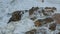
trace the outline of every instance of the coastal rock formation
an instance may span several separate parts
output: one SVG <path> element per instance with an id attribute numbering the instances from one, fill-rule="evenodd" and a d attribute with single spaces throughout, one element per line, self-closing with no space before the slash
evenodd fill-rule
<path id="1" fill-rule="evenodd" d="M 51 24 L 49 25 L 49 29 L 52 31 L 56 30 L 56 23 Z"/>
<path id="2" fill-rule="evenodd" d="M 29 9 L 29 15 L 32 15 L 34 12 L 35 11 L 39 9 L 39 7 L 31 7 L 33 8 Z"/>
<path id="3" fill-rule="evenodd" d="M 44 24 L 50 23 L 54 21 L 53 18 L 47 17 L 49 18 L 45 18 L 44 20 Z"/>
<path id="4" fill-rule="evenodd" d="M 12 17 L 9 19 L 8 23 L 12 21 L 17 21 L 21 20 L 22 12 L 20 11 L 16 11 L 12 13 Z"/>
<path id="5" fill-rule="evenodd" d="M 36 29 L 32 29 L 32 30 L 26 32 L 25 34 L 36 34 Z"/>
<path id="6" fill-rule="evenodd" d="M 37 27 L 42 26 L 43 20 L 42 19 L 38 19 L 38 20 L 34 22 L 35 26 Z"/>

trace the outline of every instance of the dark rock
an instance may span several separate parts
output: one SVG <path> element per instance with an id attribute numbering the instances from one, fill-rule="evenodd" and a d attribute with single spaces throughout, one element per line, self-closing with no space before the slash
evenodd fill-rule
<path id="1" fill-rule="evenodd" d="M 51 24 L 49 25 L 49 29 L 52 31 L 55 31 L 56 29 L 56 23 Z"/>
<path id="2" fill-rule="evenodd" d="M 52 7 L 53 10 L 57 10 L 56 7 Z"/>
<path id="3" fill-rule="evenodd" d="M 46 13 L 50 12 L 54 13 L 55 11 L 53 10 L 58 10 L 54 7 L 45 7 L 45 12 L 48 12 Z"/>
<path id="4" fill-rule="evenodd" d="M 32 15 L 34 12 L 35 11 L 39 9 L 38 7 L 32 7 L 29 11 L 29 15 Z"/>
<path id="5" fill-rule="evenodd" d="M 43 15 L 45 15 L 45 16 L 49 14 L 46 14 L 43 8 L 42 11 Z"/>
<path id="6" fill-rule="evenodd" d="M 32 29 L 32 30 L 26 32 L 25 34 L 36 34 L 36 29 Z"/>
<path id="7" fill-rule="evenodd" d="M 51 9 L 51 7 L 45 7 L 45 9 Z"/>
<path id="8" fill-rule="evenodd" d="M 50 23 L 54 21 L 53 18 L 47 17 L 49 18 L 45 18 L 44 20 L 44 24 Z"/>
<path id="9" fill-rule="evenodd" d="M 20 12 L 22 11 L 16 11 L 12 13 L 12 17 L 9 19 L 8 23 L 10 23 L 12 21 L 17 21 L 21 20 L 22 13 Z"/>
<path id="10" fill-rule="evenodd" d="M 28 12 L 28 10 L 25 10 L 25 12 Z"/>
<path id="11" fill-rule="evenodd" d="M 38 20 L 34 22 L 35 26 L 37 27 L 42 26 L 43 20 L 42 19 L 38 19 Z"/>
<path id="12" fill-rule="evenodd" d="M 29 18 L 34 21 L 36 18 L 37 17 L 31 17 L 33 18 Z"/>

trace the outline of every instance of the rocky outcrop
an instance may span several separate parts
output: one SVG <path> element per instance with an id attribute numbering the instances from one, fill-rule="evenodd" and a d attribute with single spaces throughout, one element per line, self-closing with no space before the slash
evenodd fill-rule
<path id="1" fill-rule="evenodd" d="M 41 19 L 39 19 L 34 22 L 34 23 L 36 27 L 42 26 L 43 20 Z"/>
<path id="2" fill-rule="evenodd" d="M 56 23 L 53 23 L 49 25 L 49 29 L 52 31 L 56 30 Z"/>
<path id="3" fill-rule="evenodd" d="M 53 18 L 47 17 L 49 18 L 45 18 L 44 20 L 44 24 L 50 23 L 54 21 Z"/>
<path id="4" fill-rule="evenodd" d="M 12 13 L 12 17 L 9 19 L 8 23 L 12 21 L 17 21 L 21 20 L 22 12 L 20 11 L 16 11 Z"/>
<path id="5" fill-rule="evenodd" d="M 36 29 L 32 29 L 32 30 L 26 32 L 25 34 L 36 34 Z"/>
<path id="6" fill-rule="evenodd" d="M 53 15 L 53 16 L 51 14 L 54 13 L 54 10 L 56 10 L 56 8 L 55 7 L 46 7 L 44 8 L 44 7 L 40 8 L 39 7 L 32 7 L 31 9 L 28 10 L 24 10 L 24 11 L 16 11 L 12 13 L 12 17 L 10 19 L 8 23 L 12 22 L 13 23 L 13 25 L 15 28 L 16 24 L 19 24 L 18 26 L 19 26 L 19 27 L 18 27 L 15 29 L 14 33 L 17 33 L 17 32 L 15 32 L 15 31 L 22 31 L 22 32 L 25 32 L 25 34 L 37 34 L 38 33 L 46 34 L 46 29 L 43 28 L 41 30 L 39 28 L 43 27 L 43 26 L 46 26 L 46 27 L 48 30 L 55 31 L 56 30 L 56 24 L 57 22 L 59 23 L 58 21 L 60 20 L 58 19 L 60 17 L 59 15 L 58 16 L 55 16 L 56 14 Z M 26 18 L 22 19 L 21 23 L 19 22 L 23 16 Z M 30 14 L 26 17 L 26 16 L 24 16 L 25 15 L 26 12 L 27 12 L 27 14 Z M 52 22 L 56 21 L 56 23 L 52 23 Z M 12 29 L 13 28 L 14 31 L 14 28 L 12 27 L 10 29 Z M 41 17 L 42 14 L 44 15 Z M 23 28 L 20 27 L 20 26 L 22 26 Z M 25 14 L 22 16 L 22 14 Z M 29 29 L 29 30 L 26 30 L 26 29 Z M 8 26 L 9 27 L 10 25 L 8 24 L 9 26 Z M 30 19 L 31 21 L 29 21 Z M 17 23 L 18 21 L 19 23 Z M 52 24 L 50 24 L 51 22 Z M 19 30 L 21 28 L 21 30 Z M 36 28 L 35 30 L 34 28 Z M 9 28 L 6 28 L 9 29 Z M 18 32 L 21 33 L 21 32 Z M 43 17 L 45 17 L 43 18 Z M 25 22 L 23 23 L 23 22 Z M 28 24 L 28 23 L 30 23 Z M 21 24 L 23 24 L 21 25 Z M 34 24 L 32 25 L 32 24 Z M 27 26 L 25 27 L 25 26 Z M 30 27 L 30 26 L 32 26 Z M 48 27 L 48 26 L 50 26 Z M 46 16 L 47 15 L 47 16 Z M 52 16 L 52 17 L 51 16 Z M 13 22 L 12 21 L 13 21 Z M 15 23 L 16 22 L 16 23 Z M 19 23 L 20 23 L 20 24 Z M 15 24 L 15 25 L 14 25 Z M 49 25 L 48 24 L 49 24 Z M 25 31 L 24 31 L 25 30 Z"/>
<path id="7" fill-rule="evenodd" d="M 33 8 L 29 9 L 29 15 L 32 15 L 34 12 L 35 11 L 39 9 L 39 7 L 31 7 Z"/>
<path id="8" fill-rule="evenodd" d="M 42 11 L 45 16 L 47 15 L 48 16 L 52 15 L 57 9 L 54 7 L 45 7 L 43 10 L 45 11 Z"/>
<path id="9" fill-rule="evenodd" d="M 55 21 L 51 18 L 50 17 L 43 19 L 39 19 L 34 22 L 35 26 L 38 27 L 48 23 L 54 22 Z"/>

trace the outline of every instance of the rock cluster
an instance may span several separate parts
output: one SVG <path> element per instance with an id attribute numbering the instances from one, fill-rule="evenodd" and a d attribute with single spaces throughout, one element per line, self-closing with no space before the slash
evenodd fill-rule
<path id="1" fill-rule="evenodd" d="M 60 18 L 60 13 L 55 13 L 55 14 L 53 14 L 57 10 L 55 7 L 42 7 L 42 8 L 39 8 L 39 7 L 32 7 L 31 9 L 28 10 L 24 10 L 24 11 L 16 11 L 12 13 L 12 17 L 9 19 L 8 23 L 9 23 L 13 21 L 15 22 L 15 21 L 18 21 L 21 20 L 23 14 L 25 14 L 25 12 L 28 12 L 29 13 L 29 17 L 28 18 L 34 22 L 34 26 L 38 28 L 41 27 L 47 24 L 51 23 L 49 26 L 49 28 L 48 29 L 52 31 L 55 31 L 56 30 L 56 26 L 57 24 L 60 24 L 60 19 L 59 18 Z M 32 29 L 32 30 L 28 31 L 25 34 L 36 34 L 36 32 L 37 30 L 36 29 Z M 54 23 L 52 23 L 53 21 Z M 24 11 L 26 11 L 24 12 Z M 38 18 L 38 17 L 40 17 Z M 43 15 L 43 16 L 42 15 Z M 32 16 L 32 17 L 31 17 Z M 38 17 L 37 17 L 38 16 Z M 42 17 L 41 16 L 42 16 Z M 43 17 L 44 17 L 44 18 Z M 42 18 L 43 18 L 43 19 Z M 55 21 L 55 22 L 54 21 Z"/>

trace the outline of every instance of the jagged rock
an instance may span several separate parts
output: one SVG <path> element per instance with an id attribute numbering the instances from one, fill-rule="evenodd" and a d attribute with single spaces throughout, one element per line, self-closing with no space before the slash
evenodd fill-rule
<path id="1" fill-rule="evenodd" d="M 42 10 L 43 15 L 47 16 L 49 14 L 45 13 L 45 10 L 43 9 Z"/>
<path id="2" fill-rule="evenodd" d="M 51 10 L 51 12 L 54 12 L 52 10 L 58 10 L 54 7 L 45 7 L 46 10 Z"/>
<path id="3" fill-rule="evenodd" d="M 52 15 L 55 11 L 56 10 L 58 10 L 54 7 L 44 7 L 46 8 L 42 10 L 44 10 L 43 13 L 46 17 L 46 14 L 48 16 Z"/>
<path id="4" fill-rule="evenodd" d="M 53 10 L 57 10 L 56 7 L 52 7 Z"/>
<path id="5" fill-rule="evenodd" d="M 29 15 L 32 15 L 34 12 L 35 11 L 39 9 L 39 7 L 32 7 L 29 11 Z"/>
<path id="6" fill-rule="evenodd" d="M 25 12 L 28 12 L 28 10 L 25 10 Z"/>
<path id="7" fill-rule="evenodd" d="M 45 9 L 51 9 L 51 7 L 45 7 Z"/>
<path id="8" fill-rule="evenodd" d="M 56 23 L 51 24 L 49 25 L 49 29 L 52 31 L 56 30 Z"/>
<path id="9" fill-rule="evenodd" d="M 38 27 L 42 25 L 43 20 L 42 19 L 38 19 L 38 20 L 34 22 L 35 26 Z"/>
<path id="10" fill-rule="evenodd" d="M 25 34 L 36 34 L 36 29 L 32 29 L 32 30 L 26 32 Z"/>
<path id="11" fill-rule="evenodd" d="M 45 9 L 48 9 L 57 10 L 56 7 L 45 7 Z"/>
<path id="12" fill-rule="evenodd" d="M 54 20 L 55 20 L 57 24 L 60 24 L 60 13 L 57 13 L 52 16 Z"/>
<path id="13" fill-rule="evenodd" d="M 42 9 L 42 12 L 44 16 L 48 16 L 48 15 L 44 9 Z"/>
<path id="14" fill-rule="evenodd" d="M 44 20 L 44 24 L 50 23 L 54 21 L 53 18 L 47 17 L 49 18 L 45 18 Z"/>
<path id="15" fill-rule="evenodd" d="M 22 12 L 20 11 L 16 11 L 12 13 L 12 17 L 9 19 L 8 23 L 12 21 L 17 21 L 21 20 Z"/>
<path id="16" fill-rule="evenodd" d="M 35 26 L 38 27 L 48 23 L 50 23 L 54 21 L 53 19 L 49 17 L 49 18 L 42 19 L 38 19 L 38 20 L 34 22 Z"/>

